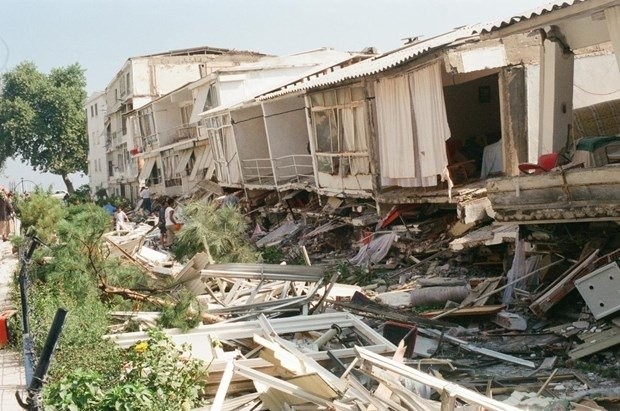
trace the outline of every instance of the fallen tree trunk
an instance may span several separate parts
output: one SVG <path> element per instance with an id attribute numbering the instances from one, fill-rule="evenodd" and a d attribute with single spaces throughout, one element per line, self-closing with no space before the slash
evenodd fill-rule
<path id="1" fill-rule="evenodd" d="M 106 294 L 114 295 L 118 295 L 123 298 L 136 301 L 147 302 L 161 307 L 174 306 L 176 303 L 164 299 L 140 293 L 130 289 L 111 286 L 104 284 L 100 284 L 99 288 Z M 202 322 L 210 324 L 220 322 L 224 320 L 222 317 L 206 313 L 201 313 Z M 197 313 L 191 309 L 188 313 L 189 315 L 195 314 Z"/>

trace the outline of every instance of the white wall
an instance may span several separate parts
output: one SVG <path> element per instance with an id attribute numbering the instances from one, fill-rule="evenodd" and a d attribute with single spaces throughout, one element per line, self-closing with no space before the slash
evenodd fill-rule
<path id="1" fill-rule="evenodd" d="M 256 159 L 269 159 L 269 153 L 267 139 L 262 114 L 262 110 L 259 105 L 248 108 L 231 112 L 231 118 L 234 124 L 233 127 L 238 153 L 239 160 Z"/>
<path id="2" fill-rule="evenodd" d="M 177 103 L 172 103 L 168 97 L 153 103 L 153 111 L 156 124 L 156 129 L 158 133 L 159 143 L 159 147 L 162 147 L 171 144 L 176 136 L 176 129 L 182 124 L 180 110 Z"/>
<path id="3" fill-rule="evenodd" d="M 160 64 L 154 64 L 155 81 L 158 95 L 164 95 L 178 88 L 184 84 L 198 80 L 200 77 L 199 67 L 198 63 L 173 64 Z"/>
<path id="4" fill-rule="evenodd" d="M 574 65 L 573 108 L 575 109 L 610 100 L 620 99 L 620 72 L 617 68 L 614 54 L 576 57 Z M 526 69 L 528 132 L 528 161 L 536 163 L 538 158 L 539 140 L 539 87 L 540 65 L 528 65 Z"/>
<path id="5" fill-rule="evenodd" d="M 620 71 L 617 66 L 616 59 L 614 54 L 602 55 L 582 58 L 576 57 L 575 62 L 575 76 L 573 92 L 573 108 L 576 109 L 587 106 L 611 100 L 620 99 Z"/>
<path id="6" fill-rule="evenodd" d="M 106 111 L 106 97 L 105 92 L 90 98 L 85 105 L 87 117 L 87 129 L 89 142 L 88 165 L 88 169 L 89 185 L 91 189 L 91 194 L 93 194 L 100 188 L 107 188 L 107 165 L 105 145 L 106 141 L 104 122 Z M 91 115 L 91 108 L 97 105 L 97 114 Z"/>
<path id="7" fill-rule="evenodd" d="M 264 103 L 265 118 L 271 150 L 272 157 L 276 158 L 293 154 L 298 154 L 309 155 L 308 148 L 309 141 L 304 101 L 303 97 L 298 96 L 272 101 L 268 101 Z"/>

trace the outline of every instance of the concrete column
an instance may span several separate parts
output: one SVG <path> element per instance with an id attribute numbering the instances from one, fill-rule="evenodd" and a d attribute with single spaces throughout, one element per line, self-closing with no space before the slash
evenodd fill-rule
<path id="1" fill-rule="evenodd" d="M 565 147 L 572 121 L 573 80 L 574 56 L 572 52 L 565 50 L 562 44 L 556 40 L 545 39 L 541 48 L 540 102 L 539 133 L 539 155 L 558 151 Z"/>
<path id="2" fill-rule="evenodd" d="M 522 67 L 503 67 L 499 74 L 500 106 L 500 113 L 502 133 L 502 149 L 504 169 L 505 174 L 510 176 L 519 174 L 518 165 L 527 162 L 528 158 L 528 142 L 527 103 L 527 97 L 525 81 L 525 69 Z"/>

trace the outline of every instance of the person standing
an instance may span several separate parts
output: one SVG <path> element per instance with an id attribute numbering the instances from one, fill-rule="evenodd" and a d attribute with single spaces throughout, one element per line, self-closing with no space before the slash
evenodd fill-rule
<path id="1" fill-rule="evenodd" d="M 13 217 L 13 208 L 11 200 L 3 188 L 0 192 L 0 234 L 2 237 L 2 241 L 7 241 L 11 233 L 11 221 Z"/>
<path id="2" fill-rule="evenodd" d="M 174 201 L 171 197 L 167 202 L 167 206 L 165 210 L 166 235 L 166 245 L 169 246 L 173 243 L 175 237 L 178 230 L 178 222 L 175 217 L 174 212 Z"/>
<path id="3" fill-rule="evenodd" d="M 149 188 L 146 186 L 141 187 L 140 196 L 142 199 L 142 207 L 144 211 L 145 211 L 147 215 L 150 215 L 152 211 L 152 207 L 151 196 Z"/>
<path id="4" fill-rule="evenodd" d="M 117 235 L 120 235 L 120 231 L 123 230 L 130 230 L 130 227 L 128 225 L 128 218 L 126 214 L 122 209 L 121 207 L 118 207 L 115 212 L 116 231 Z"/>
<path id="5" fill-rule="evenodd" d="M 166 237 L 166 217 L 165 212 L 167 207 L 167 203 L 164 203 L 159 206 L 158 215 L 158 227 L 160 231 L 160 244 L 163 248 L 167 244 Z"/>

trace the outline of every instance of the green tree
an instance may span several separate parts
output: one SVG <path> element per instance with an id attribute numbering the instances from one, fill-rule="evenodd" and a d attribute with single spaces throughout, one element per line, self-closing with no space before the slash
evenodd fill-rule
<path id="1" fill-rule="evenodd" d="M 19 156 L 36 170 L 53 173 L 61 176 L 70 194 L 75 191 L 68 175 L 74 172 L 85 172 L 87 168 L 88 139 L 86 129 L 86 118 L 83 108 L 83 103 L 86 97 L 84 71 L 78 63 L 66 67 L 54 68 L 49 74 L 41 73 L 32 62 L 22 62 L 12 70 L 3 74 L 0 95 L 0 166 L 8 157 Z"/>

